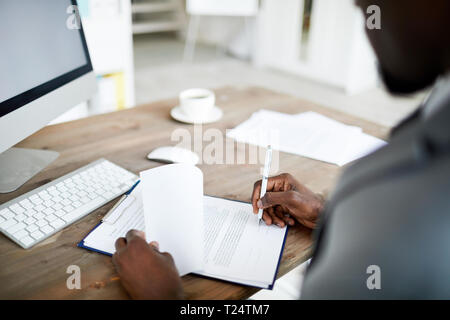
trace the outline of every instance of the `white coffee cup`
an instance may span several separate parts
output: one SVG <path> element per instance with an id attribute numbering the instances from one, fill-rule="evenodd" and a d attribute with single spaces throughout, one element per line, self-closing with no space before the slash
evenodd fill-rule
<path id="1" fill-rule="evenodd" d="M 179 96 L 179 102 L 180 110 L 186 115 L 192 119 L 201 120 L 206 119 L 215 105 L 215 94 L 211 90 L 199 88 L 193 88 L 181 92 Z"/>

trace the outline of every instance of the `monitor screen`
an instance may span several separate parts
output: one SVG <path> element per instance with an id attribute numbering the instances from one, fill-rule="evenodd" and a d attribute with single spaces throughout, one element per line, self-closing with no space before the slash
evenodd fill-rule
<path id="1" fill-rule="evenodd" d="M 83 33 L 81 29 L 71 27 L 70 21 L 75 1 L 67 0 L 0 0 L 0 40 L 1 44 L 0 57 L 0 117 L 58 88 L 80 76 L 92 70 L 92 68 Z"/>

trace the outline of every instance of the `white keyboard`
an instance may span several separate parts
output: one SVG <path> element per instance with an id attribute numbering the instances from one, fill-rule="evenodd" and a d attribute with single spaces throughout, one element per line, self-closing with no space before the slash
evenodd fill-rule
<path id="1" fill-rule="evenodd" d="M 10 201 L 0 205 L 0 231 L 22 247 L 26 249 L 45 239 L 88 214 L 127 191 L 135 184 L 138 179 L 136 175 L 104 159 L 100 159 L 86 166 L 72 172 Z"/>

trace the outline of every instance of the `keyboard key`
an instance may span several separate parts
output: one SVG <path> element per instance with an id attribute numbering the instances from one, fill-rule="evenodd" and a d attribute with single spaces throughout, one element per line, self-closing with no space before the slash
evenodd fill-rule
<path id="1" fill-rule="evenodd" d="M 54 215 L 52 214 L 51 214 L 49 215 L 45 218 L 48 222 L 51 222 L 55 220 L 56 219 L 58 218 Z"/>
<path id="2" fill-rule="evenodd" d="M 27 217 L 28 216 L 22 213 L 17 215 L 16 214 L 15 219 L 20 222 L 21 221 L 25 220 Z"/>
<path id="3" fill-rule="evenodd" d="M 45 201 L 51 199 L 52 196 L 50 194 L 46 193 L 47 194 L 40 195 L 40 198 Z"/>
<path id="4" fill-rule="evenodd" d="M 55 201 L 55 197 L 60 196 L 58 195 L 62 193 L 61 192 L 57 190 L 53 191 L 48 192 L 50 193 L 52 197 L 51 199 L 54 201 Z"/>
<path id="5" fill-rule="evenodd" d="M 72 206 L 70 205 L 65 207 L 62 209 L 68 213 L 74 210 L 75 208 Z"/>
<path id="6" fill-rule="evenodd" d="M 80 199 L 80 200 L 83 204 L 89 202 L 91 199 L 88 197 L 86 196 Z"/>
<path id="7" fill-rule="evenodd" d="M 98 195 L 102 195 L 106 193 L 106 190 L 102 188 L 100 188 L 95 191 Z"/>
<path id="8" fill-rule="evenodd" d="M 59 217 L 61 217 L 66 214 L 68 213 L 63 210 L 56 210 L 54 214 Z"/>
<path id="9" fill-rule="evenodd" d="M 57 204 L 62 201 L 64 200 L 64 199 L 58 196 L 55 196 L 55 197 L 51 199 Z"/>
<path id="10" fill-rule="evenodd" d="M 45 215 L 49 215 L 55 212 L 55 210 L 51 208 L 46 208 L 46 209 L 42 211 Z"/>
<path id="11" fill-rule="evenodd" d="M 76 185 L 72 182 L 69 182 L 65 183 L 65 186 L 70 189 L 70 188 L 74 188 Z"/>
<path id="12" fill-rule="evenodd" d="M 30 198 L 32 203 L 36 205 L 42 204 L 43 202 L 43 200 L 42 199 L 38 197 L 39 198 L 33 198 L 35 199 Z"/>
<path id="13" fill-rule="evenodd" d="M 29 235 L 29 233 L 25 230 L 23 229 L 13 234 L 13 235 L 16 239 L 20 239 L 19 240 Z"/>
<path id="14" fill-rule="evenodd" d="M 47 221 L 42 219 L 43 220 L 38 220 L 36 223 L 36 225 L 40 227 L 40 228 L 48 224 L 48 223 Z"/>
<path id="15" fill-rule="evenodd" d="M 45 216 L 46 215 L 41 212 L 37 212 L 39 213 L 36 213 L 33 217 L 39 220 L 40 219 L 44 218 Z"/>
<path id="16" fill-rule="evenodd" d="M 44 234 L 48 234 L 54 231 L 54 228 L 48 225 L 45 226 L 40 229 Z"/>
<path id="17" fill-rule="evenodd" d="M 67 199 L 64 199 L 64 200 L 60 202 L 63 206 L 66 206 L 71 204 L 71 201 Z"/>
<path id="18" fill-rule="evenodd" d="M 40 212 L 44 210 L 45 209 L 47 208 L 43 205 L 41 204 L 36 206 L 35 205 L 34 210 L 37 210 L 35 211 Z"/>
<path id="19" fill-rule="evenodd" d="M 5 230 L 6 230 L 11 227 L 18 223 L 15 219 L 11 219 L 7 220 L 0 224 L 0 228 L 4 229 Z"/>
<path id="20" fill-rule="evenodd" d="M 29 199 L 24 199 L 26 200 L 22 200 L 20 203 L 21 206 L 26 209 L 30 209 L 34 206 Z"/>
<path id="21" fill-rule="evenodd" d="M 79 192 L 78 196 L 81 197 L 85 197 L 87 194 L 88 193 L 84 191 L 80 191 L 82 192 Z"/>
<path id="22" fill-rule="evenodd" d="M 60 228 L 61 226 L 65 225 L 65 222 L 63 220 L 59 219 L 56 220 L 49 224 L 52 226 L 56 229 Z"/>
<path id="23" fill-rule="evenodd" d="M 15 213 L 18 214 L 25 212 L 25 208 L 21 207 L 20 205 L 16 204 L 17 205 L 10 206 L 9 209 Z"/>
<path id="24" fill-rule="evenodd" d="M 55 203 L 55 202 L 51 200 L 48 200 L 44 201 L 43 205 L 47 206 L 45 207 L 50 207 L 54 205 Z"/>
<path id="25" fill-rule="evenodd" d="M 51 207 L 56 211 L 59 210 L 63 208 L 63 205 L 59 203 L 56 204 Z"/>
<path id="26" fill-rule="evenodd" d="M 64 185 L 60 187 L 58 187 L 58 190 L 62 193 L 64 193 L 68 191 L 68 188 Z"/>
<path id="27" fill-rule="evenodd" d="M 36 219 L 32 217 L 29 217 L 23 221 L 27 224 L 30 225 L 37 221 Z"/>
<path id="28" fill-rule="evenodd" d="M 40 199 L 38 195 L 36 194 L 34 194 L 29 197 L 30 201 L 31 201 L 35 200 Z"/>
<path id="29" fill-rule="evenodd" d="M 69 197 L 69 201 L 70 200 L 74 202 L 80 199 L 77 195 L 71 195 L 73 196 Z"/>
<path id="30" fill-rule="evenodd" d="M 44 234 L 40 231 L 38 230 L 36 231 L 32 233 L 31 232 L 31 237 L 32 237 L 37 240 L 42 239 L 40 238 L 44 237 Z"/>
<path id="31" fill-rule="evenodd" d="M 13 217 L 14 217 L 14 213 L 7 208 L 4 209 L 0 211 L 0 215 L 2 216 L 7 220 Z"/>
<path id="32" fill-rule="evenodd" d="M 26 228 L 27 231 L 31 233 L 39 229 L 39 228 L 36 224 L 32 224 L 27 227 Z"/>
<path id="33" fill-rule="evenodd" d="M 78 201 L 76 201 L 72 203 L 72 207 L 73 206 L 76 208 L 80 207 L 82 204 L 82 202 Z"/>
<path id="34" fill-rule="evenodd" d="M 27 236 L 19 240 L 25 245 L 23 246 L 26 246 L 27 247 L 34 243 L 34 239 L 29 236 Z"/>
<path id="35" fill-rule="evenodd" d="M 7 220 L 3 217 L 1 215 L 0 218 L 0 226 L 2 222 L 3 224 L 3 222 Z"/>
<path id="36" fill-rule="evenodd" d="M 35 215 L 35 214 L 38 212 L 33 209 L 28 209 L 29 210 L 25 211 L 25 214 L 30 217 L 31 216 Z"/>
<path id="37" fill-rule="evenodd" d="M 24 229 L 27 225 L 25 223 L 21 222 L 16 224 L 15 224 L 6 229 L 10 234 L 13 234 L 18 231 Z"/>
<path id="38" fill-rule="evenodd" d="M 47 190 L 43 190 L 38 193 L 39 197 L 43 198 L 42 197 L 42 196 L 48 194 Z"/>
<path id="39" fill-rule="evenodd" d="M 18 208 L 20 208 L 20 205 L 16 203 L 12 205 L 8 208 L 13 211 Z"/>

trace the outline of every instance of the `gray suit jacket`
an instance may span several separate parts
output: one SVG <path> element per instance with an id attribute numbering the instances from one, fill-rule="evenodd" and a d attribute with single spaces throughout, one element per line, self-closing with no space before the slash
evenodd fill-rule
<path id="1" fill-rule="evenodd" d="M 302 293 L 302 299 L 418 299 L 450 299 L 450 100 L 447 94 L 445 99 L 440 99 L 440 108 L 429 117 L 424 117 L 421 108 L 393 131 L 389 145 L 351 165 L 344 173 L 323 213 L 319 227 L 315 234 L 316 240 L 313 259 L 306 273 Z"/>

